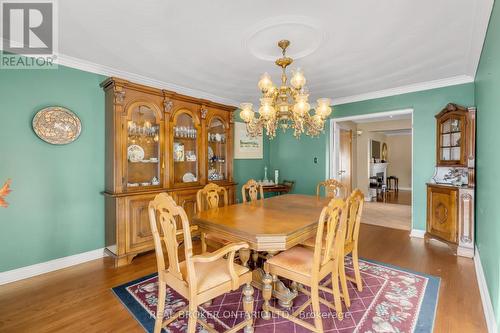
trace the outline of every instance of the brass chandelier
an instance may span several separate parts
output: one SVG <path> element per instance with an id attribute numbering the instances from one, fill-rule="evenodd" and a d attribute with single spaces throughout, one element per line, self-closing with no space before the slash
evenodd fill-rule
<path id="1" fill-rule="evenodd" d="M 321 98 L 317 100 L 317 104 L 314 110 L 314 114 L 310 114 L 311 106 L 308 102 L 309 93 L 305 85 L 306 79 L 302 71 L 299 69 L 292 71 L 292 75 L 289 87 L 287 84 L 286 68 L 293 62 L 292 58 L 286 56 L 286 49 L 290 45 L 290 41 L 286 40 L 280 40 L 277 45 L 282 49 L 282 56 L 275 61 L 276 65 L 282 68 L 281 81 L 281 85 L 279 88 L 274 85 L 269 74 L 264 72 L 257 84 L 262 93 L 260 100 L 261 105 L 258 111 L 258 117 L 254 111 L 252 103 L 242 103 L 240 107 L 241 109 L 240 116 L 246 124 L 248 133 L 252 136 L 260 135 L 264 127 L 268 136 L 271 139 L 275 137 L 277 128 L 281 127 L 285 131 L 289 128 L 293 128 L 295 137 L 298 138 L 305 132 L 310 137 L 318 136 L 324 129 L 325 120 L 331 114 L 332 110 L 330 106 L 331 102 L 330 98 Z"/>

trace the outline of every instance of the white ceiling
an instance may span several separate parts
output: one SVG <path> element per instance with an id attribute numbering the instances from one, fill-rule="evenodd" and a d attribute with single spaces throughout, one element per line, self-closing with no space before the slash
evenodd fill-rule
<path id="1" fill-rule="evenodd" d="M 272 60 L 280 55 L 280 50 L 275 45 L 279 38 L 291 39 L 290 55 L 299 57 L 291 67 L 300 66 L 305 72 L 312 98 L 329 97 L 340 103 L 472 81 L 476 70 L 493 0 L 396 0 L 306 1 L 264 0 L 242 1 L 218 0 L 209 1 L 129 0 L 59 0 L 59 63 L 108 75 L 117 75 L 131 80 L 235 105 L 244 101 L 256 102 L 259 94 L 256 84 L 261 73 L 267 70 L 277 82 L 280 73 Z"/>

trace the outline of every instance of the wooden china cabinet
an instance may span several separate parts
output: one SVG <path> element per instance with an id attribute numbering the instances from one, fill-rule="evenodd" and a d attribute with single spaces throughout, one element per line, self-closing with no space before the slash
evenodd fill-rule
<path id="1" fill-rule="evenodd" d="M 436 117 L 437 136 L 436 141 L 436 170 L 431 182 L 427 183 L 427 227 L 426 238 L 434 238 L 447 243 L 461 256 L 474 257 L 474 237 L 475 157 L 475 125 L 476 109 L 472 107 L 468 108 L 449 103 Z"/>
<path id="2" fill-rule="evenodd" d="M 107 253 L 115 257 L 116 266 L 127 265 L 137 254 L 154 249 L 147 210 L 149 202 L 160 192 L 168 192 L 185 210 L 190 219 L 196 212 L 196 192 L 209 182 L 215 182 L 227 189 L 230 203 L 234 202 L 236 185 L 233 181 L 233 126 L 232 119 L 235 108 L 228 106 L 134 83 L 117 78 L 109 78 L 100 84 L 105 91 L 106 115 L 106 166 L 105 193 L 106 247 Z"/>

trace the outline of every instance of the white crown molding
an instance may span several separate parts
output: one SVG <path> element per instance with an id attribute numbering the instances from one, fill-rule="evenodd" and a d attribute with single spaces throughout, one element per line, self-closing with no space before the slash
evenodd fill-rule
<path id="1" fill-rule="evenodd" d="M 366 114 L 357 115 L 353 116 L 339 117 L 331 118 L 336 122 L 352 121 L 356 122 L 358 120 L 362 120 L 382 118 L 386 118 L 392 116 L 408 115 L 412 115 L 413 111 L 413 108 L 407 108 L 405 109 L 393 110 L 391 111 L 377 112 Z"/>
<path id="2" fill-rule="evenodd" d="M 70 256 L 68 256 L 40 263 L 0 273 L 0 285 L 6 284 L 39 275 L 61 269 L 93 260 L 101 258 L 105 256 L 104 249 L 102 248 Z"/>
<path id="3" fill-rule="evenodd" d="M 206 99 L 211 101 L 233 106 L 239 106 L 239 102 L 226 98 L 214 95 L 210 93 L 195 89 L 185 87 L 140 75 L 95 63 L 61 54 L 58 54 L 54 63 L 72 68 L 107 76 L 114 76 L 134 82 L 162 89 L 170 90 L 182 94 L 194 97 Z"/>
<path id="4" fill-rule="evenodd" d="M 424 238 L 426 232 L 425 230 L 413 229 L 412 229 L 410 233 L 410 237 L 419 238 Z"/>
<path id="5" fill-rule="evenodd" d="M 356 102 L 380 98 L 427 90 L 474 82 L 474 77 L 467 75 L 460 75 L 454 77 L 424 82 L 407 85 L 388 89 L 361 94 L 337 98 L 333 98 L 332 105 L 339 105 Z"/>
<path id="6" fill-rule="evenodd" d="M 487 328 L 489 333 L 497 333 L 498 331 L 494 310 L 492 305 L 490 296 L 482 265 L 479 250 L 476 245 L 474 260 L 476 275 L 481 298 L 482 302 L 485 319 L 487 324 Z"/>
<path id="7" fill-rule="evenodd" d="M 475 78 L 479 64 L 482 52 L 493 7 L 494 3 L 494 0 L 477 0 L 473 2 L 476 4 L 476 8 L 473 23 L 474 21 L 472 36 L 468 54 L 468 63 L 465 71 Z"/>

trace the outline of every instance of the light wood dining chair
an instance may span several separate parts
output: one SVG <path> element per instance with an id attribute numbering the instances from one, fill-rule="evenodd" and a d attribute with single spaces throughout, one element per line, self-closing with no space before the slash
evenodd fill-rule
<path id="1" fill-rule="evenodd" d="M 341 263 L 341 268 L 346 279 L 355 283 L 358 291 L 362 291 L 363 287 L 359 266 L 359 262 L 358 249 L 360 224 L 364 201 L 364 195 L 362 191 L 356 188 L 349 196 L 346 200 L 348 216 L 347 217 L 347 229 L 344 244 L 343 257 L 344 257 L 352 252 L 352 262 L 354 273 L 354 278 L 345 274 L 344 259 Z M 312 248 L 316 247 L 316 243 L 314 238 L 309 238 L 300 245 Z M 347 290 L 343 290 L 344 297 L 344 301 L 347 307 L 350 307 L 350 299 Z"/>
<path id="2" fill-rule="evenodd" d="M 236 243 L 230 244 L 212 253 L 206 253 L 199 255 L 193 255 L 191 236 L 191 228 L 186 213 L 183 208 L 177 205 L 171 196 L 165 193 L 160 193 L 149 204 L 148 211 L 155 248 L 158 272 L 158 299 L 154 332 L 158 333 L 169 324 L 184 314 L 188 316 L 188 333 L 195 333 L 196 323 L 200 323 L 203 328 L 209 332 L 217 332 L 198 316 L 198 306 L 222 294 L 239 289 L 243 284 L 243 306 L 246 319 L 226 332 L 235 332 L 244 328 L 246 332 L 253 332 L 253 289 L 250 284 L 252 279 L 252 275 L 248 268 L 233 263 L 235 251 L 248 247 L 247 243 Z M 188 300 L 189 305 L 185 307 L 165 320 L 163 320 L 165 307 L 167 285 Z M 184 241 L 185 261 L 179 261 L 177 236 L 184 235 Z M 162 239 L 166 248 L 168 259 L 168 268 L 166 268 L 162 246 Z M 177 230 L 177 219 L 182 223 L 182 230 Z M 160 225 L 163 235 L 159 233 L 157 223 Z M 225 255 L 229 259 L 223 259 Z"/>
<path id="3" fill-rule="evenodd" d="M 250 179 L 242 186 L 242 190 L 241 190 L 243 202 L 252 201 L 265 198 L 264 197 L 264 195 L 262 185 L 261 185 L 254 180 Z M 248 194 L 248 199 L 247 197 Z"/>
<path id="4" fill-rule="evenodd" d="M 359 189 L 355 189 L 347 199 L 348 211 L 348 220 L 346 236 L 344 247 L 344 256 L 352 252 L 352 260 L 355 278 L 347 276 L 347 279 L 355 283 L 357 287 L 358 291 L 362 291 L 363 287 L 359 266 L 358 245 L 359 241 L 359 234 L 360 224 L 364 202 L 364 193 Z"/>
<path id="5" fill-rule="evenodd" d="M 324 188 L 325 196 L 325 197 L 329 198 L 331 197 L 332 198 L 336 197 L 345 198 L 347 194 L 345 185 L 335 179 L 328 179 L 317 184 L 316 191 L 317 198 L 321 196 L 321 189 Z"/>
<path id="6" fill-rule="evenodd" d="M 205 187 L 201 189 L 197 192 L 196 199 L 197 211 L 200 212 L 205 211 L 211 209 L 215 209 L 219 207 L 222 201 L 223 206 L 228 206 L 228 195 L 226 189 L 214 183 L 208 183 Z M 202 253 L 207 252 L 207 244 L 214 248 L 222 246 L 228 244 L 229 242 L 225 240 L 214 235 L 210 234 L 201 233 L 201 241 Z"/>
<path id="7" fill-rule="evenodd" d="M 343 258 L 343 249 L 346 230 L 346 221 L 347 215 L 345 211 L 346 205 L 345 201 L 341 199 L 332 199 L 328 205 L 324 207 L 319 218 L 316 236 L 316 245 L 314 249 L 300 246 L 296 246 L 268 259 L 264 265 L 265 272 L 263 292 L 264 303 L 263 308 L 263 319 L 269 318 L 272 312 L 288 319 L 314 332 L 323 332 L 322 317 L 320 311 L 320 303 L 325 305 L 335 310 L 339 319 L 343 319 L 341 296 L 339 286 L 340 262 Z M 292 288 L 295 292 L 297 289 L 311 298 L 291 314 L 271 306 L 269 302 L 272 292 L 271 282 L 278 276 L 292 281 Z M 319 290 L 324 290 L 330 292 L 330 289 L 320 285 L 320 281 L 331 274 L 331 278 L 334 300 L 334 305 L 319 296 Z M 298 317 L 310 304 L 313 310 L 314 326 Z M 310 291 L 305 289 L 302 285 L 310 287 Z"/>

